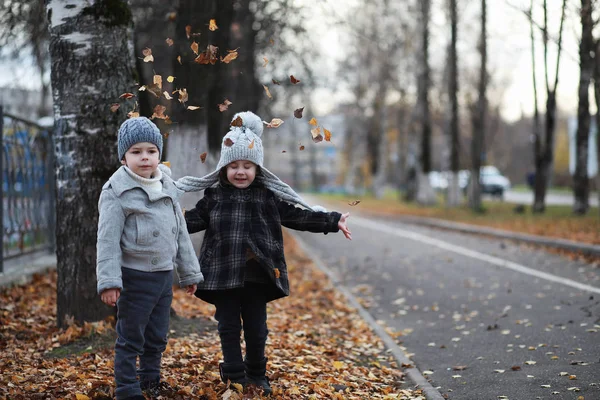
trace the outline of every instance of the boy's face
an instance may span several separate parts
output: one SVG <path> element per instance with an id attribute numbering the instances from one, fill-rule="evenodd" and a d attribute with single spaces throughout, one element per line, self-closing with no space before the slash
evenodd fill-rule
<path id="1" fill-rule="evenodd" d="M 256 176 L 256 165 L 249 161 L 245 161 L 241 160 L 239 161 L 235 161 L 227 165 L 226 169 L 227 175 L 227 179 L 231 184 L 237 188 L 243 189 L 246 188 L 252 184 Z"/>
<path id="2" fill-rule="evenodd" d="M 152 177 L 158 166 L 159 162 L 159 151 L 156 145 L 148 142 L 141 142 L 135 144 L 129 148 L 125 154 L 124 160 L 120 162 L 125 165 L 138 175 L 147 179 Z"/>

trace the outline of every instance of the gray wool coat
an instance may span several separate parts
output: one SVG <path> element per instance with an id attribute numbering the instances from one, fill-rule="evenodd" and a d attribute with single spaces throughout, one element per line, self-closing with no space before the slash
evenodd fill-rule
<path id="1" fill-rule="evenodd" d="M 122 289 L 121 267 L 125 267 L 145 272 L 166 271 L 176 268 L 180 286 L 186 286 L 204 281 L 187 229 L 185 221 L 178 199 L 182 192 L 174 186 L 169 170 L 165 165 L 160 165 L 163 186 L 161 194 L 149 191 L 133 179 L 123 167 L 119 168 L 103 187 L 99 201 L 99 213 L 97 251 L 97 293 L 112 288 Z"/>

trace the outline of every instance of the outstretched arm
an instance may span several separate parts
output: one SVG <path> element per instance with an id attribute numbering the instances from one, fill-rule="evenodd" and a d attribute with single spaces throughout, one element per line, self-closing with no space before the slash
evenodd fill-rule
<path id="1" fill-rule="evenodd" d="M 342 214 L 338 223 L 338 228 L 342 231 L 344 235 L 347 239 L 352 240 L 351 233 L 351 232 L 347 225 L 346 221 L 349 217 L 350 213 L 348 212 L 343 214 Z"/>

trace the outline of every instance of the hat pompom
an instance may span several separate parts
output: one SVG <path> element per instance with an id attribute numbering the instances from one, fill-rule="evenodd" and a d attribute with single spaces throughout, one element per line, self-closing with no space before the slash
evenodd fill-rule
<path id="1" fill-rule="evenodd" d="M 232 121 L 239 117 L 242 119 L 242 127 L 250 130 L 259 137 L 261 137 L 263 132 L 263 124 L 261 118 L 255 114 L 249 111 L 244 111 L 246 112 L 241 112 L 237 113 L 233 116 Z"/>
<path id="2" fill-rule="evenodd" d="M 327 209 L 325 207 L 318 205 L 315 205 L 311 206 L 312 210 L 318 212 L 327 212 Z"/>

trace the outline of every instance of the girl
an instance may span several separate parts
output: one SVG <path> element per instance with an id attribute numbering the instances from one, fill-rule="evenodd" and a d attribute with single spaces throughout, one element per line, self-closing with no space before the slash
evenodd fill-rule
<path id="1" fill-rule="evenodd" d="M 159 164 L 163 143 L 159 129 L 146 117 L 128 119 L 121 125 L 118 135 L 118 155 L 123 166 L 116 171 L 104 186 L 100 195 L 97 250 L 97 289 L 103 302 L 111 306 L 117 306 L 117 315 L 114 369 L 117 399 L 145 400 L 142 391 L 153 393 L 159 388 L 161 356 L 166 347 L 170 308 L 172 299 L 173 267 L 177 267 L 180 285 L 191 295 L 203 279 L 178 201 L 180 192 L 175 187 L 168 168 Z M 140 370 L 136 372 L 136 361 L 139 355 Z"/>
<path id="2" fill-rule="evenodd" d="M 204 196 L 193 209 L 184 213 L 189 233 L 206 230 L 199 259 L 205 282 L 199 285 L 196 296 L 215 305 L 223 357 L 220 369 L 221 379 L 244 385 L 253 384 L 262 388 L 265 395 L 272 392 L 266 373 L 265 344 L 268 332 L 266 306 L 268 302 L 289 295 L 289 284 L 283 248 L 282 225 L 292 229 L 326 233 L 340 230 L 351 240 L 351 233 L 346 224 L 349 213 L 313 211 L 292 189 L 263 166 L 263 148 L 261 139 L 263 124 L 260 118 L 250 111 L 234 115 L 231 129 L 223 138 L 220 161 L 214 172 L 202 178 L 184 177 L 176 182 L 176 186 L 185 191 L 197 191 L 205 189 Z M 247 353 L 242 357 L 240 334 L 242 327 L 241 316 Z M 298 208 L 294 204 L 305 206 L 306 210 Z"/>

